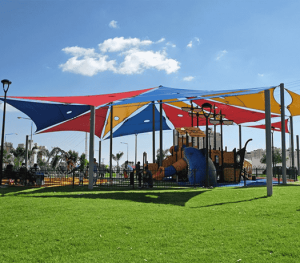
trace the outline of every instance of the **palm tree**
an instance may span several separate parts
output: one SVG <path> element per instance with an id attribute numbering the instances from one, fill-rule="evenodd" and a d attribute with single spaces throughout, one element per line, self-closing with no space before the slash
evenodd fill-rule
<path id="1" fill-rule="evenodd" d="M 56 168 L 60 162 L 64 158 L 65 154 L 65 151 L 58 147 L 54 147 L 49 154 L 47 161 L 47 164 L 51 164 L 50 165 L 52 169 L 56 169 Z"/>
<path id="2" fill-rule="evenodd" d="M 117 167 L 119 167 L 119 162 L 124 153 L 122 152 L 117 153 L 116 155 L 112 154 L 112 156 L 113 160 L 117 162 Z"/>
<path id="3" fill-rule="evenodd" d="M 78 152 L 70 150 L 69 151 L 64 153 L 64 157 L 67 164 L 67 169 L 70 170 L 75 167 L 76 164 L 78 160 Z"/>

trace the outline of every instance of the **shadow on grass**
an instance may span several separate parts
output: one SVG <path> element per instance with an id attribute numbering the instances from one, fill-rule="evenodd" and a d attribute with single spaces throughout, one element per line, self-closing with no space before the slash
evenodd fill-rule
<path id="1" fill-rule="evenodd" d="M 235 204 L 240 203 L 249 202 L 262 199 L 268 198 L 268 196 L 261 196 L 263 197 L 258 197 L 244 200 L 232 201 L 217 203 L 203 206 L 191 207 L 189 208 L 204 208 L 218 206 L 226 205 L 231 204 Z"/>
<path id="2" fill-rule="evenodd" d="M 183 206 L 192 198 L 206 192 L 210 190 L 198 188 L 194 191 L 190 191 L 190 189 L 143 189 L 139 190 L 125 189 L 119 189 L 96 188 L 91 191 L 86 188 L 88 187 L 77 187 L 73 188 L 69 187 L 54 187 L 52 188 L 41 188 L 35 189 L 16 192 L 12 192 L 9 196 L 15 196 L 37 198 L 71 198 L 100 199 L 104 199 L 117 200 L 137 202 L 159 204 L 169 204 L 179 206 Z"/>

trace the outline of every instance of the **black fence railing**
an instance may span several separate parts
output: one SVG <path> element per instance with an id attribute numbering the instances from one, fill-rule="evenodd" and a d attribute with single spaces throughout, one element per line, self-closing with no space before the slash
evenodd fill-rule
<path id="1" fill-rule="evenodd" d="M 185 170 L 159 180 L 148 178 L 143 170 L 138 174 L 132 171 L 128 170 L 113 169 L 111 172 L 106 169 L 93 172 L 93 185 L 97 187 L 117 187 L 140 188 L 153 188 L 186 187 L 198 187 L 207 186 L 206 177 L 200 181 L 196 179 L 198 170 Z M 28 170 L 21 168 L 17 170 L 11 169 L 10 170 L 4 169 L 2 176 L 2 185 L 10 185 L 46 187 L 51 186 L 67 186 L 65 185 L 78 186 L 89 185 L 89 173 L 88 169 L 81 171 L 77 170 L 69 171 L 65 169 L 34 169 Z M 260 177 L 265 177 L 266 171 L 262 168 L 253 168 L 251 171 L 244 169 L 242 171 L 228 168 L 221 177 L 221 168 L 216 171 L 217 177 L 217 182 L 210 182 L 210 185 L 216 186 L 216 183 L 224 180 L 229 183 L 239 182 L 245 178 L 248 180 L 255 180 Z M 297 169 L 287 169 L 287 179 L 292 180 L 297 180 Z M 279 180 L 282 180 L 282 171 L 277 166 L 274 170 L 273 176 Z M 157 171 L 151 171 L 154 176 Z M 227 172 L 227 177 L 223 176 Z M 205 171 L 201 170 L 202 175 Z"/>

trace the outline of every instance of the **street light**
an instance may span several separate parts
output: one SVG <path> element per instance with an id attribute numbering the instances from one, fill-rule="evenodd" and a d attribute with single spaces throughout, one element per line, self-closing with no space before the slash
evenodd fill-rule
<path id="1" fill-rule="evenodd" d="M 123 142 L 119 142 L 122 144 L 126 144 L 127 146 L 127 165 L 128 163 L 128 143 Z"/>
<path id="2" fill-rule="evenodd" d="M 3 170 L 2 172 L 3 166 L 3 160 L 4 144 L 4 140 L 5 124 L 6 106 L 6 95 L 10 85 L 12 82 L 6 79 L 5 79 L 0 82 L 3 84 L 4 96 L 4 102 L 3 119 L 2 129 L 1 146 L 0 164 L 0 186 L 2 183 L 2 178 Z"/>
<path id="3" fill-rule="evenodd" d="M 208 120 L 211 114 L 212 109 L 212 105 L 209 103 L 204 103 L 203 105 L 202 103 L 202 108 L 203 114 L 206 119 L 206 155 L 205 153 L 206 160 L 206 186 L 208 187 L 210 186 L 209 179 L 208 159 Z"/>

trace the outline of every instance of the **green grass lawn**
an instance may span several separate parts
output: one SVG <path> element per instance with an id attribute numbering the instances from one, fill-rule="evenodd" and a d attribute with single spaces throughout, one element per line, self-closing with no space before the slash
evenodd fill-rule
<path id="1" fill-rule="evenodd" d="M 236 188 L 152 190 L 120 190 L 114 191 L 99 187 L 90 192 L 86 187 L 65 187 L 25 189 L 18 187 L 0 188 L 0 262 L 198 262 L 300 262 L 300 185 L 294 185 L 273 187 L 273 197 L 266 197 L 266 187 L 246 188 Z"/>

